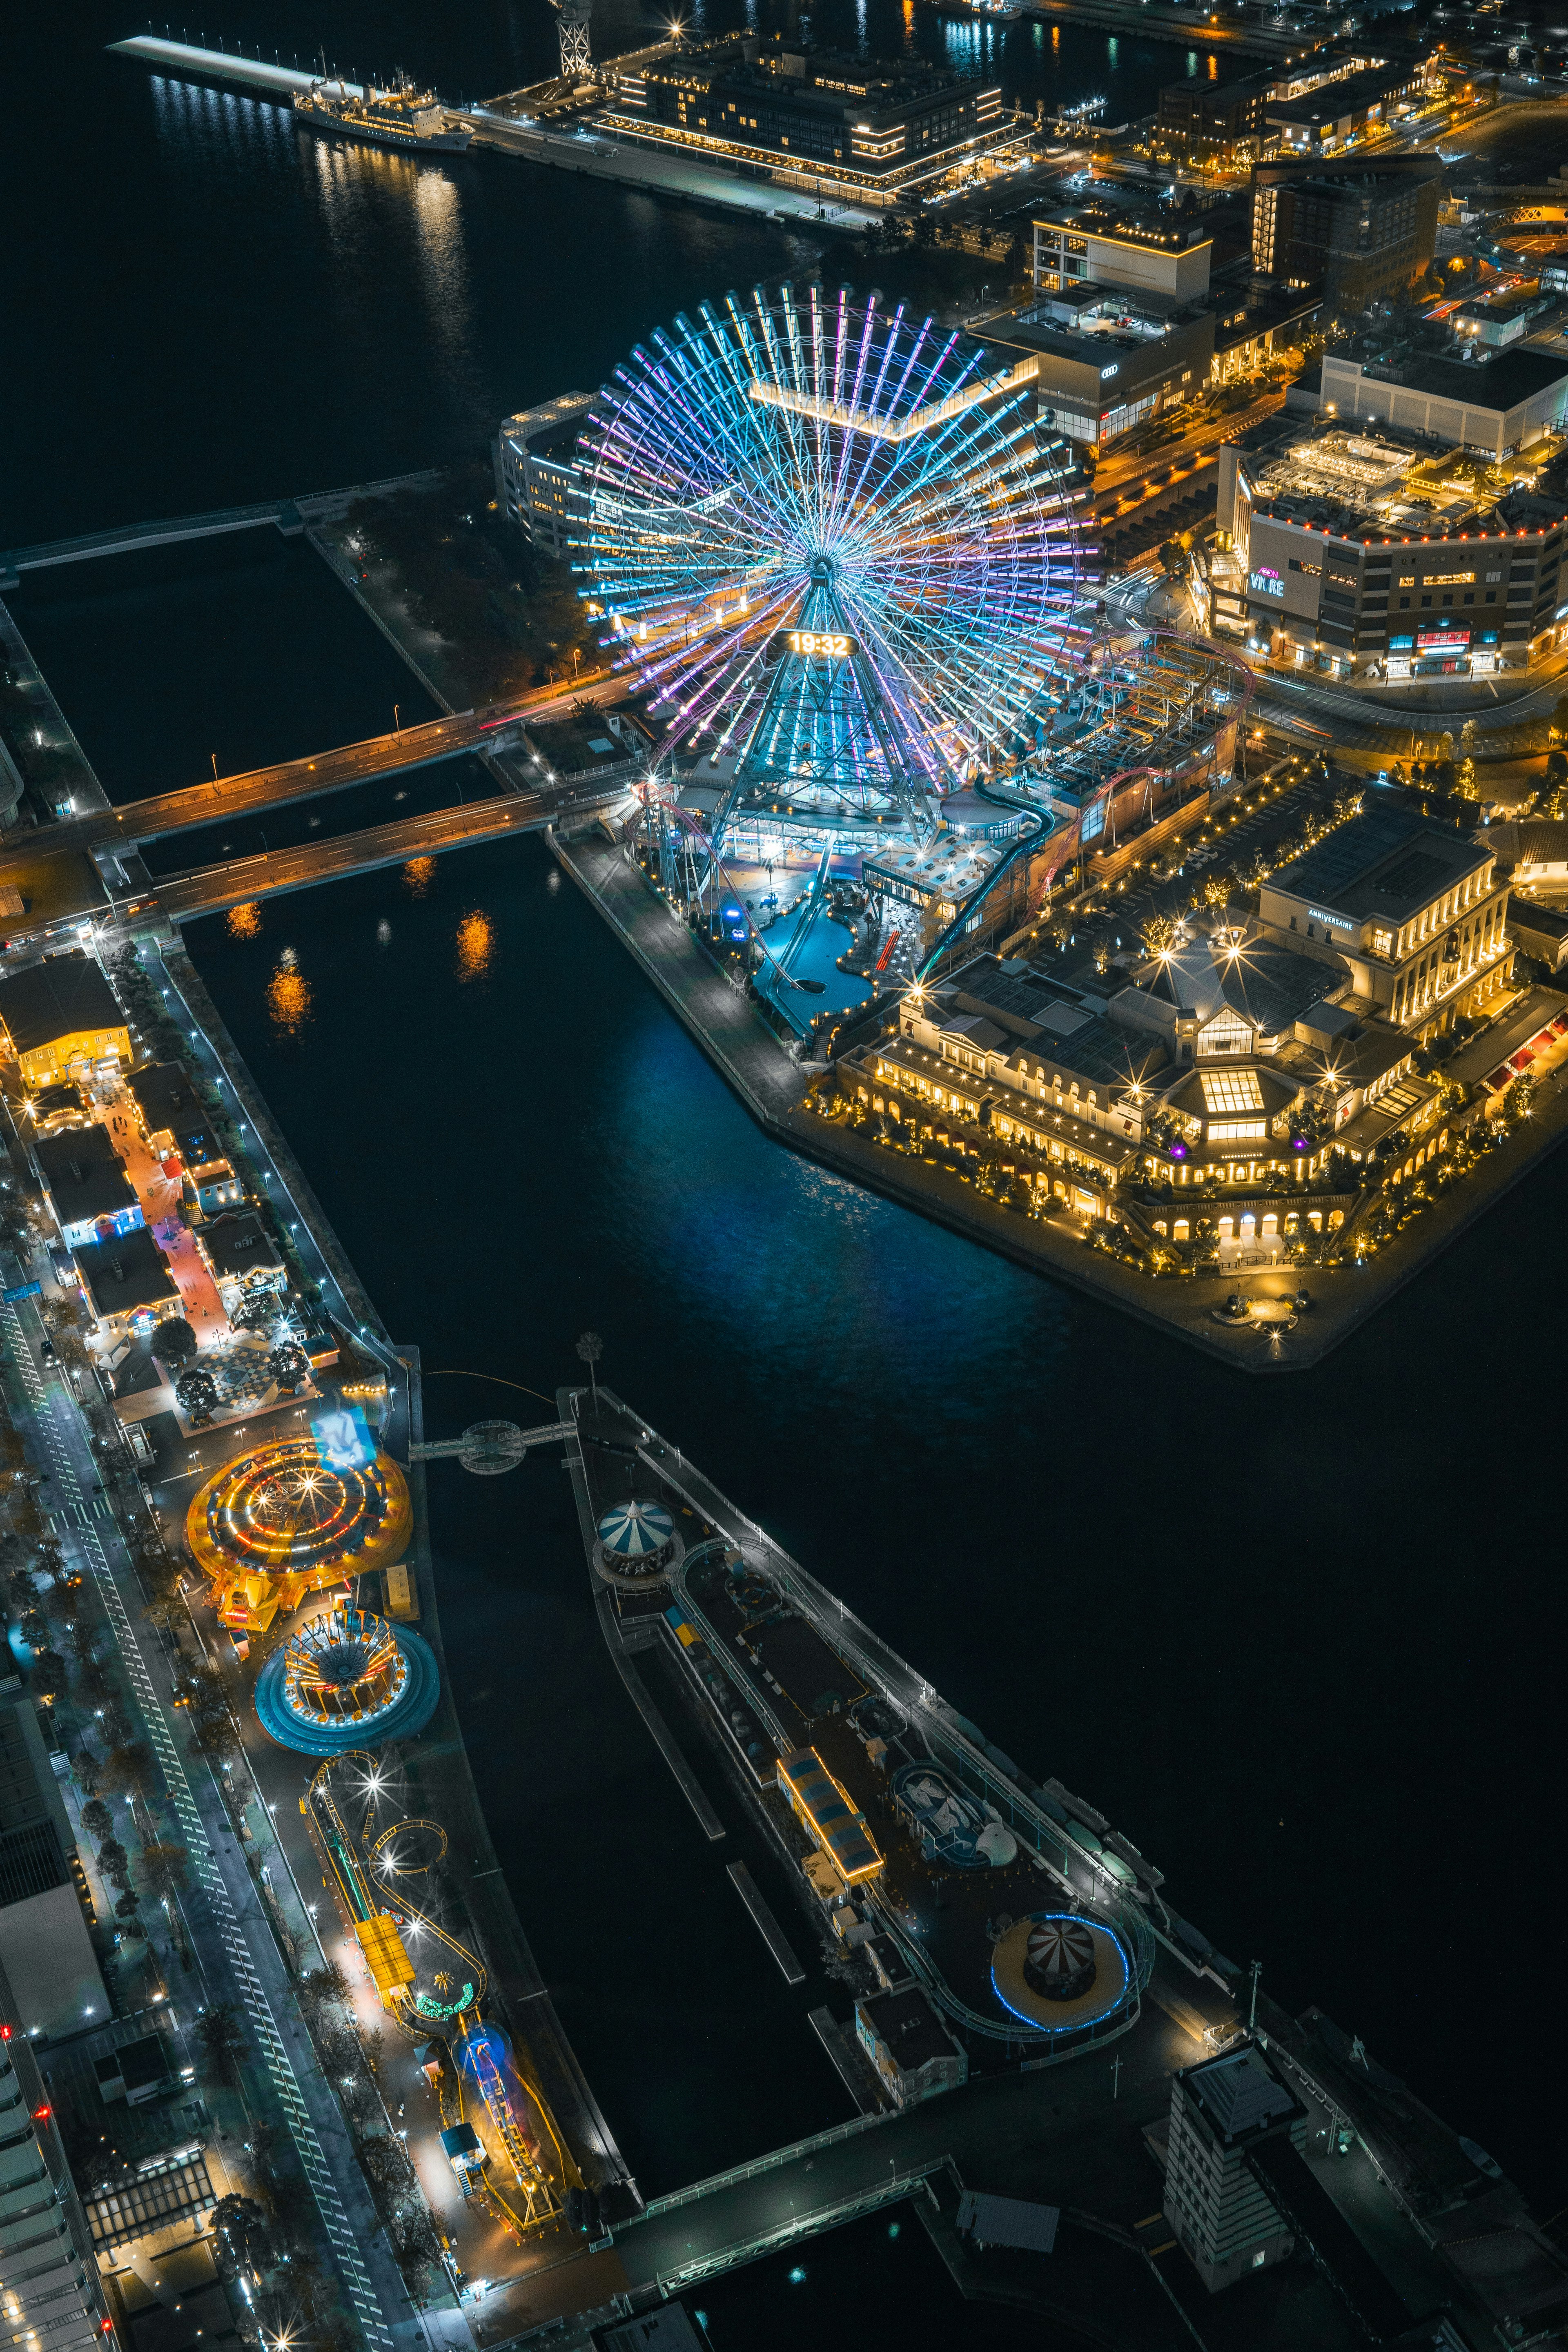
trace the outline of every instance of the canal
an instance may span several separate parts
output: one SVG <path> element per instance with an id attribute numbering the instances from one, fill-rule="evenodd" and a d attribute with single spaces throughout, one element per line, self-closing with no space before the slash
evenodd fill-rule
<path id="1" fill-rule="evenodd" d="M 1510 2017 L 1478 2031 L 1471 1945 L 1481 1924 L 1533 1972 L 1553 1947 L 1561 1823 L 1563 1608 L 1555 1502 L 1538 1425 L 1557 1394 L 1546 1341 L 1564 1307 L 1563 1168 L 1549 1165 L 1317 1374 L 1253 1385 L 765 1143 L 537 841 L 344 884 L 193 929 L 191 950 L 390 1328 L 424 1349 L 433 1434 L 512 1405 L 478 1374 L 552 1394 L 592 1326 L 609 1377 L 1026 1767 L 1086 1793 L 1166 1870 L 1176 1904 L 1293 2007 L 1316 2000 L 1554 2210 L 1560 2169 L 1557 2082 Z M 29 21 L 14 60 L 33 88 L 70 86 L 71 104 L 22 110 L 10 145 L 13 312 L 28 320 L 33 358 L 8 383 L 6 541 L 376 474 L 472 452 L 502 411 L 602 374 L 648 324 L 711 290 L 810 261 L 798 243 L 490 159 L 329 161 L 248 101 L 161 91 L 95 45 L 134 26 L 93 0 L 64 29 Z M 611 1675 L 594 1625 L 566 1479 L 544 1459 L 500 1481 L 435 1474 L 433 1534 L 459 1712 L 517 1903 L 599 2098 L 649 2194 L 845 2111 L 842 2091 Z M 114 798 L 348 739 L 422 710 L 389 650 L 305 551 L 260 541 L 103 567 L 18 595 L 16 612 Z M 519 0 L 447 29 L 421 12 L 357 0 L 335 13 L 339 61 L 404 64 L 470 95 L 543 69 L 553 20 Z M 1185 54 L 1074 31 L 1063 93 L 1090 95 L 1114 63 L 1113 121 L 1185 68 Z M 316 16 L 234 3 L 218 31 L 315 45 Z M 918 8 L 909 38 L 946 43 L 954 28 Z M 834 0 L 816 21 L 850 40 L 862 22 Z"/>

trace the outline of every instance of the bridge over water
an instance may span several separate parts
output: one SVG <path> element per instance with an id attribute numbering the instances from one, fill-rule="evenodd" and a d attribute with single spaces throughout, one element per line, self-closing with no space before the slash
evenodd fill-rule
<path id="1" fill-rule="evenodd" d="M 268 811 L 459 757 L 517 749 L 527 715 L 542 718 L 559 708 L 560 695 L 553 688 L 513 701 L 426 722 L 314 755 L 195 784 L 114 807 L 96 808 L 8 843 L 0 852 L 0 879 L 10 866 L 35 863 L 39 855 L 60 851 L 133 849 L 145 843 L 207 825 L 265 816 Z M 617 774 L 630 772 L 630 762 L 610 762 Z"/>

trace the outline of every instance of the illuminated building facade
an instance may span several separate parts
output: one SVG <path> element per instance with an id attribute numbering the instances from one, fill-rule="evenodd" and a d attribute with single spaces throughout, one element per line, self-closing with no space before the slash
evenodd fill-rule
<path id="1" fill-rule="evenodd" d="M 1252 246 L 1254 272 L 1292 287 L 1321 287 L 1330 309 L 1345 317 L 1361 312 L 1380 297 L 1394 299 L 1428 268 L 1434 256 L 1442 185 L 1441 165 L 1433 159 L 1393 158 L 1376 164 L 1321 173 L 1309 163 L 1282 162 L 1259 166 L 1253 173 Z"/>
<path id="2" fill-rule="evenodd" d="M 1148 205 L 1130 205 L 1098 197 L 1037 217 L 1034 223 L 1033 282 L 1037 290 L 1056 291 L 1085 284 L 1116 287 L 1184 302 L 1208 290 L 1213 244 L 1201 226 L 1201 216 L 1174 217 Z"/>
<path id="3" fill-rule="evenodd" d="M 914 184 L 939 174 L 1012 133 L 998 84 L 965 79 L 924 64 L 863 61 L 836 55 L 765 50 L 749 36 L 674 49 L 657 61 L 620 76 L 605 126 L 654 143 L 690 147 L 770 175 L 837 183 L 849 192 L 889 202 Z"/>
<path id="4" fill-rule="evenodd" d="M 86 2352 L 110 2332 L 93 2241 L 67 2159 L 50 2094 L 18 2021 L 12 1988 L 0 1971 L 0 2136 L 5 2146 L 5 2169 L 0 2176 L 0 2301 L 9 2341 L 28 2352 Z"/>
<path id="5" fill-rule="evenodd" d="M 39 1088 L 106 1065 L 116 1071 L 132 1059 L 125 1014 L 96 960 L 84 953 L 45 957 L 39 963 L 0 980 L 0 1018 L 26 1086 Z"/>
<path id="6" fill-rule="evenodd" d="M 567 394 L 505 419 L 494 438 L 492 453 L 498 497 L 506 515 L 534 544 L 563 560 L 579 531 L 583 502 L 582 477 L 575 458 L 576 441 L 594 402 L 591 394 Z"/>
<path id="7" fill-rule="evenodd" d="M 1476 493 L 1477 468 L 1448 467 L 1430 450 L 1405 446 L 1389 425 L 1324 420 L 1316 429 L 1287 431 L 1264 450 L 1221 450 L 1216 516 L 1235 551 L 1239 585 L 1231 592 L 1235 624 L 1247 626 L 1249 648 L 1301 668 L 1384 676 L 1391 681 L 1445 676 L 1483 676 L 1542 657 L 1563 641 L 1568 614 L 1560 611 L 1565 517 L 1563 503 L 1518 488 L 1494 502 Z M 1445 374 L 1478 382 L 1491 371 L 1430 360 L 1416 369 L 1425 388 L 1411 396 L 1430 410 L 1446 390 Z M 1386 420 L 1396 388 L 1368 378 Z M 1505 353 L 1491 367 L 1521 367 L 1540 354 Z M 1545 363 L 1568 397 L 1568 367 L 1560 360 Z M 1340 384 L 1325 362 L 1324 389 Z"/>

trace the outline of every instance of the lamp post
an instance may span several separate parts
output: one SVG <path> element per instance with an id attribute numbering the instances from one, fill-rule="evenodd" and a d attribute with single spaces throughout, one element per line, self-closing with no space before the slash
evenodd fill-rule
<path id="1" fill-rule="evenodd" d="M 576 1354 L 589 1368 L 594 1407 L 596 1413 L 596 1364 L 602 1354 L 603 1339 L 596 1332 L 586 1331 L 576 1340 Z"/>

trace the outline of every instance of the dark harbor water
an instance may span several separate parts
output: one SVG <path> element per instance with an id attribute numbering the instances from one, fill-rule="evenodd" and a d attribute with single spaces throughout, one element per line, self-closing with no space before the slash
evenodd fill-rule
<path id="1" fill-rule="evenodd" d="M 765 1142 L 538 843 L 518 843 L 278 902 L 248 938 L 223 920 L 195 928 L 190 947 L 389 1327 L 423 1349 L 433 1434 L 531 1405 L 474 1374 L 552 1395 L 586 1325 L 605 1335 L 604 1372 L 1013 1755 L 1091 1797 L 1167 1872 L 1171 1899 L 1290 2005 L 1316 2000 L 1523 2180 L 1545 2213 L 1563 2204 L 1562 2060 L 1531 1990 L 1553 1981 L 1561 1939 L 1563 1549 L 1554 1458 L 1565 1170 L 1550 1165 L 1317 1374 L 1253 1384 L 825 1175 Z M 27 361 L 4 372 L 4 541 L 374 475 L 472 450 L 502 410 L 601 374 L 651 321 L 735 280 L 802 264 L 793 243 L 485 157 L 436 168 L 318 150 L 247 101 L 177 95 L 95 46 L 135 26 L 93 5 L 78 13 L 75 52 L 31 22 L 12 62 L 63 102 L 12 115 L 8 313 Z M 615 1680 L 594 1624 L 567 1480 L 542 1458 L 502 1481 L 433 1473 L 434 1531 L 447 1648 L 498 1850 L 580 2056 L 648 2194 L 846 2112 L 805 2017 L 823 1986 L 788 1994 Z M 115 798 L 342 740 L 426 712 L 406 673 L 306 549 L 263 538 L 60 576 L 12 600 L 53 685 Z M 485 8 L 455 24 L 354 1 L 336 14 L 336 56 L 432 73 L 452 95 L 505 87 L 547 66 L 554 33 L 542 0 Z M 1110 116 L 1145 106 L 1186 54 L 1122 41 Z M 237 4 L 191 32 L 313 46 L 326 26 Z M 1063 32 L 1062 93 L 1086 95 L 1110 68 L 1105 36 Z M 852 38 L 860 20 L 837 0 L 812 16 L 815 37 Z M 904 18 L 867 0 L 865 34 L 892 47 Z M 926 47 L 956 32 L 921 8 L 909 37 Z"/>

